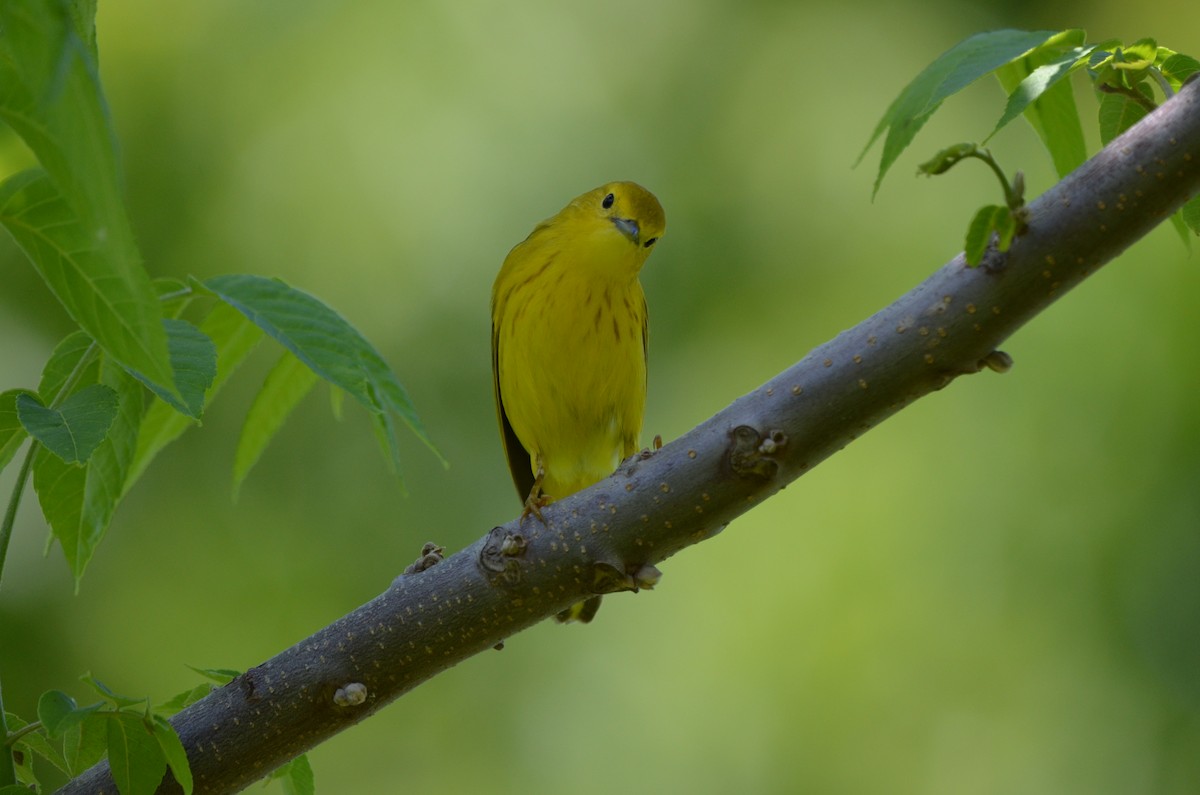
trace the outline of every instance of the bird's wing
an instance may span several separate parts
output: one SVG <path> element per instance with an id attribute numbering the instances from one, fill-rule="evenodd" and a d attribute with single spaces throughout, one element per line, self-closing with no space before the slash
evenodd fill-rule
<path id="1" fill-rule="evenodd" d="M 640 450 L 639 435 L 641 431 L 642 421 L 642 412 L 639 412 L 632 435 L 623 440 L 622 458 L 627 458 Z M 641 336 L 643 352 L 643 364 L 648 374 L 648 308 L 644 292 L 641 292 L 642 315 L 641 330 Z M 645 396 L 644 392 L 642 404 L 644 410 Z M 647 378 L 645 383 L 649 383 Z"/>
<path id="2" fill-rule="evenodd" d="M 534 485 L 534 477 L 532 469 L 532 460 L 528 451 L 523 446 L 512 427 L 505 411 L 500 385 L 499 347 L 500 343 L 498 330 L 493 319 L 492 332 L 492 361 L 494 394 L 500 428 L 507 460 L 513 480 L 521 500 L 525 500 L 530 494 Z"/>

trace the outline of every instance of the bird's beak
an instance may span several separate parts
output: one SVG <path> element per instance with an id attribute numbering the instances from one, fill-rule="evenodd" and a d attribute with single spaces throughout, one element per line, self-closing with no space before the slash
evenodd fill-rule
<path id="1" fill-rule="evenodd" d="M 640 230 L 636 221 L 630 219 L 618 218 L 612 218 L 611 220 L 620 232 L 632 241 L 635 245 L 640 244 Z"/>

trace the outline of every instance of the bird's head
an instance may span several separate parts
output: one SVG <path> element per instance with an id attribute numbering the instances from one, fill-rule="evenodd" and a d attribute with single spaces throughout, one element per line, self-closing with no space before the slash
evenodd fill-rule
<path id="1" fill-rule="evenodd" d="M 619 239 L 632 246 L 637 253 L 639 262 L 644 260 L 665 231 L 665 216 L 662 206 L 654 195 L 636 183 L 625 181 L 619 181 L 606 184 L 584 194 L 572 202 L 572 206 L 581 217 L 598 222 L 596 230 L 607 238 L 614 231 L 619 234 Z"/>

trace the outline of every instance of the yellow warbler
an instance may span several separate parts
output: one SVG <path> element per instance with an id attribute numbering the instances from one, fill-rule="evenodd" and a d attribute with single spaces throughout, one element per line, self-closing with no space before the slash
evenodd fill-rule
<path id="1" fill-rule="evenodd" d="M 563 498 L 610 475 L 622 460 L 638 451 L 646 391 L 647 309 L 638 275 L 653 246 L 665 231 L 665 214 L 655 195 L 633 182 L 612 182 L 577 197 L 556 215 L 537 225 L 529 236 L 509 252 L 492 287 L 492 344 L 494 387 L 501 433 L 511 473 L 527 513 L 540 515 L 540 508 L 554 499 Z M 559 619 L 589 621 L 599 606 L 599 596 L 560 614 Z"/>

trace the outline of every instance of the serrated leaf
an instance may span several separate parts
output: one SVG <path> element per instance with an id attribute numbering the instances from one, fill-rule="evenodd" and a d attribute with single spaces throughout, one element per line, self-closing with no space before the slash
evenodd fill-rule
<path id="1" fill-rule="evenodd" d="M 371 413 L 372 427 L 390 473 L 398 475 L 400 470 L 399 450 L 394 421 L 388 412 Z M 402 480 L 400 488 L 404 488 Z"/>
<path id="2" fill-rule="evenodd" d="M 37 170 L 22 172 L 0 183 L 0 219 L 72 319 L 110 355 L 125 367 L 141 374 L 164 389 L 171 389 L 172 381 L 166 335 L 163 329 L 161 309 L 149 278 L 135 255 L 131 261 L 109 250 L 107 239 L 86 227 L 44 172 Z"/>
<path id="3" fill-rule="evenodd" d="M 173 776 L 185 795 L 189 795 L 193 790 L 193 778 L 186 752 L 178 735 L 172 725 L 163 716 L 153 715 L 152 733 L 159 746 L 161 753 L 171 770 Z"/>
<path id="4" fill-rule="evenodd" d="M 1200 195 L 1186 202 L 1181 209 L 1181 219 L 1186 226 L 1195 234 L 1200 235 Z"/>
<path id="5" fill-rule="evenodd" d="M 174 715 L 205 697 L 215 688 L 210 684 L 204 683 L 182 692 L 159 704 L 155 705 L 155 712 L 169 717 Z"/>
<path id="6" fill-rule="evenodd" d="M 1115 61 L 1114 68 L 1133 72 L 1145 70 L 1154 64 L 1157 58 L 1157 44 L 1153 38 L 1143 38 L 1117 51 Z"/>
<path id="7" fill-rule="evenodd" d="M 1192 240 L 1193 234 L 1189 229 L 1183 218 L 1182 211 L 1177 211 L 1170 216 L 1170 222 L 1186 251 L 1190 254 L 1192 247 Z"/>
<path id="8" fill-rule="evenodd" d="M 999 30 L 975 35 L 961 42 L 937 58 L 903 89 L 887 110 L 858 158 L 858 163 L 879 137 L 887 132 L 874 189 L 876 194 L 883 178 L 897 158 L 913 139 L 919 130 L 945 99 L 998 68 L 1060 34 L 1052 31 Z"/>
<path id="9" fill-rule="evenodd" d="M 1193 74 L 1200 71 L 1200 61 L 1186 54 L 1174 53 L 1161 62 L 1160 71 L 1171 86 L 1173 90 L 1178 91 L 1186 80 Z"/>
<path id="10" fill-rule="evenodd" d="M 46 170 L 20 174 L 0 185 L 0 219 L 31 259 L 71 317 L 115 359 L 169 389 L 172 382 L 166 340 L 158 321 L 162 315 L 139 256 L 123 200 L 114 133 L 98 75 L 94 29 L 94 3 L 46 2 L 42 0 L 4 0 L 0 10 L 0 117 L 27 143 Z"/>
<path id="11" fill-rule="evenodd" d="M 994 232 L 998 229 L 999 217 L 1008 215 L 1009 211 L 1006 207 L 997 205 L 987 205 L 979 209 L 969 225 L 964 244 L 964 256 L 969 266 L 974 267 L 980 263 Z"/>
<path id="12" fill-rule="evenodd" d="M 217 303 L 200 325 L 200 329 L 216 346 L 216 374 L 205 395 L 205 404 L 210 404 L 231 375 L 260 342 L 263 332 L 238 311 L 224 303 Z M 127 493 L 157 454 L 195 423 L 192 419 L 180 413 L 162 400 L 154 400 L 142 420 L 138 436 L 137 447 L 122 494 Z"/>
<path id="13" fill-rule="evenodd" d="M 190 665 L 186 666 L 191 670 L 223 686 L 232 681 L 242 674 L 242 671 L 231 669 L 198 668 Z"/>
<path id="14" fill-rule="evenodd" d="M 161 305 L 164 317 L 173 318 L 178 318 L 195 297 L 196 293 L 186 281 L 172 277 L 156 277 L 151 281 Z"/>
<path id="15" fill-rule="evenodd" d="M 21 784 L 41 786 L 33 770 L 33 759 L 31 753 L 24 753 L 22 757 L 10 756 L 15 767 L 16 779 Z M 9 732 L 16 732 L 28 726 L 28 722 L 17 715 L 6 710 L 3 714 L 6 727 Z M 12 750 L 0 744 L 0 753 L 10 754 L 16 750 L 26 751 L 27 749 L 22 741 L 18 741 Z M 0 789 L 1 794 L 10 787 Z M 23 795 L 28 795 L 27 789 Z"/>
<path id="16" fill-rule="evenodd" d="M 196 419 L 200 418 L 203 410 L 205 393 L 215 377 L 217 352 L 213 341 L 191 323 L 181 319 L 165 318 L 163 322 L 167 335 L 171 362 L 178 391 L 182 399 L 149 380 L 142 377 L 140 373 L 134 373 L 152 392 L 179 412 Z"/>
<path id="17" fill-rule="evenodd" d="M 71 776 L 76 776 L 98 762 L 104 754 L 107 746 L 107 713 L 93 713 L 85 718 L 83 722 L 65 729 L 63 742 L 64 756 Z"/>
<path id="18" fill-rule="evenodd" d="M 997 250 L 1001 252 L 1008 251 L 1014 238 L 1016 231 L 1016 222 L 1013 213 L 1006 209 L 1006 211 L 995 218 L 995 228 L 997 236 Z"/>
<path id="19" fill-rule="evenodd" d="M 33 391 L 21 389 L 14 389 L 0 393 L 0 471 L 2 471 L 12 459 L 16 451 L 28 435 L 17 414 L 16 400 L 19 395 L 35 396 Z"/>
<path id="20" fill-rule="evenodd" d="M 68 777 L 71 775 L 69 768 L 61 752 L 47 740 L 46 736 L 39 732 L 32 732 L 25 735 L 15 744 L 15 748 L 24 748 L 29 753 L 34 754 L 46 760 Z M 10 725 L 10 730 L 14 730 L 18 727 Z M 25 789 L 25 795 L 29 795 L 29 791 Z"/>
<path id="21" fill-rule="evenodd" d="M 123 369 L 107 360 L 100 369 L 100 380 L 116 391 L 119 398 L 118 412 L 105 439 L 94 452 L 85 467 L 74 466 L 43 450 L 37 455 L 34 465 L 34 487 L 44 515 L 62 549 L 74 576 L 77 591 L 84 571 L 108 527 L 117 504 L 136 442 L 137 429 L 142 407 L 142 393 L 139 383 Z M 94 374 L 89 377 L 94 381 L 98 377 Z M 79 387 L 88 386 L 82 380 Z"/>
<path id="22" fill-rule="evenodd" d="M 38 718 L 48 733 L 52 736 L 59 734 L 61 730 L 60 723 L 78 707 L 75 700 L 66 693 L 56 690 L 51 690 L 43 693 L 39 699 L 37 709 Z"/>
<path id="23" fill-rule="evenodd" d="M 311 764 L 306 754 L 302 754 L 279 768 L 272 774 L 271 778 L 279 780 L 286 795 L 315 795 L 315 783 Z"/>
<path id="24" fill-rule="evenodd" d="M 85 333 L 76 331 L 70 334 L 61 341 L 52 352 L 43 369 L 37 392 L 52 401 L 67 397 L 63 391 L 70 379 L 75 375 L 74 387 L 97 382 L 98 358 L 92 357 L 85 362 L 85 357 L 92 352 L 93 342 Z M 77 367 L 82 372 L 76 373 Z"/>
<path id="25" fill-rule="evenodd" d="M 18 417 L 28 433 L 40 442 L 45 448 L 67 463 L 85 463 L 105 438 L 118 412 L 119 400 L 116 391 L 103 384 L 92 384 L 74 392 L 57 407 L 47 407 L 35 396 L 21 395 L 16 398 Z"/>
<path id="26" fill-rule="evenodd" d="M 157 739 L 151 732 L 142 716 L 127 712 L 110 713 L 107 725 L 107 749 L 112 777 L 122 795 L 152 795 L 157 789 L 167 769 L 167 762 Z"/>
<path id="27" fill-rule="evenodd" d="M 978 150 L 977 144 L 969 143 L 961 143 L 946 148 L 936 153 L 934 157 L 918 166 L 918 172 L 930 176 L 943 174 L 962 160 L 975 154 Z"/>
<path id="28" fill-rule="evenodd" d="M 1061 178 L 1079 166 L 1086 158 L 1086 146 L 1073 92 L 1067 77 L 1087 65 L 1093 47 L 1074 47 L 1062 54 L 1047 50 L 1039 50 L 996 70 L 997 77 L 1010 96 L 1005 110 L 988 139 L 1020 114 L 1024 115 L 1049 151 L 1057 173 Z"/>
<path id="29" fill-rule="evenodd" d="M 345 390 L 375 414 L 392 413 L 398 416 L 421 441 L 445 463 L 428 437 L 415 412 L 408 394 L 381 356 L 365 338 L 341 316 L 317 299 L 280 281 L 251 275 L 230 275 L 210 278 L 204 285 L 277 340 L 322 378 Z M 393 446 L 391 457 L 398 457 L 398 448 Z"/>
<path id="30" fill-rule="evenodd" d="M 301 399 L 309 393 L 318 380 L 317 374 L 286 349 L 268 375 L 253 402 L 244 422 L 238 444 L 233 469 L 233 493 L 236 500 L 242 482 L 265 448 Z"/>
<path id="31" fill-rule="evenodd" d="M 59 722 L 68 714 L 72 712 L 77 708 L 77 704 L 73 698 L 64 692 L 56 690 L 51 690 L 43 693 L 39 699 L 37 709 L 38 719 L 50 734 L 56 734 Z"/>
<path id="32" fill-rule="evenodd" d="M 1070 82 L 1064 81 L 1048 89 L 1033 105 L 1026 109 L 1025 114 L 1049 152 L 1057 174 L 1061 179 L 1077 168 L 1087 159 L 1087 149 L 1080 117 Z"/>
<path id="33" fill-rule="evenodd" d="M 0 6 L 0 30 L 4 31 L 0 49 L 0 116 L 20 135 L 82 215 L 109 223 L 97 223 L 99 229 L 112 226 L 110 218 L 124 213 L 114 133 L 99 78 L 94 46 L 94 22 L 83 13 L 71 18 L 68 3 L 50 3 L 37 0 L 8 0 Z"/>
<path id="34" fill-rule="evenodd" d="M 84 722 L 88 717 L 103 707 L 103 703 L 96 703 L 80 708 L 73 698 L 61 691 L 51 690 L 43 693 L 37 706 L 38 718 L 49 737 L 56 738 L 64 734 L 67 730 Z"/>
<path id="35" fill-rule="evenodd" d="M 1116 93 L 1103 93 L 1098 113 L 1099 127 L 1102 142 L 1105 146 L 1146 116 L 1148 112 L 1141 104 L 1122 94 Z"/>
<path id="36" fill-rule="evenodd" d="M 117 694 L 103 682 L 95 678 L 89 673 L 80 677 L 80 681 L 88 685 L 100 695 L 119 709 L 145 704 L 146 698 L 135 698 Z"/>
<path id="37" fill-rule="evenodd" d="M 341 421 L 343 417 L 343 412 L 345 393 L 344 391 L 331 384 L 329 388 L 329 395 L 331 412 L 336 421 Z"/>

